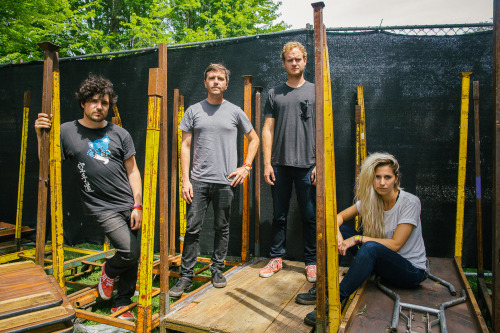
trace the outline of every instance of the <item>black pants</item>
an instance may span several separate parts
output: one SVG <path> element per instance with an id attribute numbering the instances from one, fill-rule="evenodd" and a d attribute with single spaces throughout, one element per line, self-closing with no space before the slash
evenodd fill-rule
<path id="1" fill-rule="evenodd" d="M 120 277 L 117 286 L 117 294 L 114 301 L 115 307 L 129 305 L 136 289 L 138 267 L 138 263 L 140 255 L 140 248 L 137 236 L 137 231 L 130 230 L 130 217 L 132 210 L 125 211 L 99 214 L 92 217 L 99 225 L 117 252 L 111 259 L 107 260 L 105 267 L 105 273 L 111 278 Z"/>

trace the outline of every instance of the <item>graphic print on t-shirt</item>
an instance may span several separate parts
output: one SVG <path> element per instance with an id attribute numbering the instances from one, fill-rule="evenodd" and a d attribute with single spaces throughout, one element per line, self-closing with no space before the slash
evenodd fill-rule
<path id="1" fill-rule="evenodd" d="M 102 161 L 106 164 L 110 161 L 108 157 L 110 153 L 108 149 L 110 141 L 109 137 L 107 136 L 106 136 L 101 139 L 99 139 L 93 142 L 89 142 L 88 144 L 90 148 L 86 155 L 88 155 L 95 158 L 96 159 Z"/>

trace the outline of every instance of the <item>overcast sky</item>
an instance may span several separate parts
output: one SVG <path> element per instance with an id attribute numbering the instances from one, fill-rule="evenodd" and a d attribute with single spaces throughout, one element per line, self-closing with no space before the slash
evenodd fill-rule
<path id="1" fill-rule="evenodd" d="M 492 22 L 493 12 L 493 0 L 324 0 L 323 19 L 326 27 L 356 27 L 379 26 L 382 20 L 382 26 L 405 25 L 424 25 L 465 23 Z M 282 0 L 281 11 L 282 15 L 280 19 L 291 25 L 293 29 L 305 28 L 307 22 L 313 24 L 313 10 L 311 4 L 317 1 L 297 0 Z"/>

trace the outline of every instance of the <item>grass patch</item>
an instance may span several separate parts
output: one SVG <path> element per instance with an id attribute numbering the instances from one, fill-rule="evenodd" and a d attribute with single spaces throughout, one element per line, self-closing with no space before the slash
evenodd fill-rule
<path id="1" fill-rule="evenodd" d="M 65 270 L 66 280 L 69 281 L 83 283 L 89 285 L 94 285 L 98 283 L 101 273 L 101 269 L 97 268 L 90 273 L 85 274 L 76 278 L 72 276 L 72 270 Z M 113 304 L 113 299 L 106 301 L 98 298 L 96 303 L 89 310 L 95 313 L 103 315 L 109 315 Z M 72 247 L 102 251 L 103 246 L 89 243 L 83 243 Z M 65 251 L 65 260 L 71 260 L 82 256 L 84 254 L 69 251 Z M 152 299 L 152 312 L 155 313 L 159 312 L 159 306 L 160 297 L 158 295 Z M 197 281 L 193 281 L 192 287 L 186 291 L 190 292 L 209 282 Z M 152 285 L 156 288 L 160 288 L 160 280 L 159 275 L 154 275 Z M 169 288 L 172 288 L 179 279 L 171 277 L 169 279 Z M 208 263 L 197 263 L 194 269 L 195 271 L 209 265 Z M 199 274 L 200 276 L 211 277 L 211 273 L 208 268 Z M 78 289 L 68 285 L 67 290 L 68 295 L 77 291 Z M 241 262 L 241 259 L 237 257 L 228 257 L 226 260 L 237 262 Z M 96 325 L 100 323 L 91 321 L 86 321 L 83 325 Z M 132 302 L 138 301 L 138 295 L 132 297 Z M 137 318 L 137 308 L 133 308 L 132 312 Z M 174 303 L 178 299 L 170 298 L 170 304 Z M 173 271 L 179 272 L 180 267 L 173 267 Z M 226 266 L 223 271 L 225 272 L 231 268 L 230 266 Z M 208 255 L 201 257 L 210 258 L 210 256 Z M 80 272 L 80 268 L 78 268 L 76 272 Z M 97 262 L 102 262 L 105 260 L 100 260 Z"/>

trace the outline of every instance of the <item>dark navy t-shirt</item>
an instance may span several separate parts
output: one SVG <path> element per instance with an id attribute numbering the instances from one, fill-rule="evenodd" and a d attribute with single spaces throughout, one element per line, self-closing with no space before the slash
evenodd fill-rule
<path id="1" fill-rule="evenodd" d="M 123 162 L 135 154 L 135 148 L 130 134 L 124 129 L 109 122 L 104 128 L 94 129 L 87 128 L 76 121 L 61 124 L 61 142 L 62 160 L 69 159 L 79 184 L 79 189 L 85 212 L 92 215 L 108 212 L 118 212 L 133 208 L 134 201 L 126 170 Z"/>
<path id="2" fill-rule="evenodd" d="M 270 90 L 266 101 L 265 110 L 265 117 L 275 118 L 275 124 L 272 148 L 271 165 L 277 165 L 307 168 L 315 165 L 315 85 L 307 81 L 298 88 L 293 88 L 284 83 Z"/>

